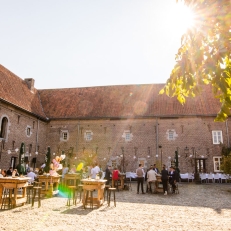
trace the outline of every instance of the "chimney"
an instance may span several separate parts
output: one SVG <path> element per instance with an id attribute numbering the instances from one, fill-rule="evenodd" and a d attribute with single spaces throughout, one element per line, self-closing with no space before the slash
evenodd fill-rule
<path id="1" fill-rule="evenodd" d="M 33 92 L 34 92 L 34 86 L 35 80 L 32 78 L 27 78 L 23 80 L 27 83 L 29 89 Z"/>

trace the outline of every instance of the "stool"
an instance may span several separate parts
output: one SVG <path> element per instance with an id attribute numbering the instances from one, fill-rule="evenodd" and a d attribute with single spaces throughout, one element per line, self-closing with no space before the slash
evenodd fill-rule
<path id="1" fill-rule="evenodd" d="M 8 205 L 8 209 L 12 208 L 13 207 L 12 200 L 12 196 L 13 188 L 8 188 L 4 187 L 3 192 L 4 190 L 2 201 L 1 209 L 3 209 L 3 206 L 5 210 L 6 205 Z M 8 200 L 8 204 L 7 202 Z"/>
<path id="2" fill-rule="evenodd" d="M 119 180 L 114 180 L 114 186 L 117 190 L 118 192 L 119 190 L 119 186 L 122 184 L 119 184 L 120 180 L 118 179 Z"/>
<path id="3" fill-rule="evenodd" d="M 116 199 L 115 194 L 116 188 L 110 188 L 108 189 L 109 191 L 108 202 L 108 206 L 110 206 L 111 192 L 113 192 L 114 196 L 114 205 L 116 208 Z"/>
<path id="4" fill-rule="evenodd" d="M 86 190 L 86 195 L 85 199 L 84 208 L 85 209 L 88 203 L 89 197 L 89 193 L 90 195 L 90 206 L 93 210 L 93 194 L 94 190 Z"/>
<path id="5" fill-rule="evenodd" d="M 83 189 L 83 185 L 81 184 L 80 183 L 77 187 L 75 200 L 75 204 L 78 202 L 76 202 L 78 198 L 78 194 L 79 196 L 79 202 L 81 202 Z"/>
<path id="6" fill-rule="evenodd" d="M 41 191 L 42 187 L 36 186 L 34 186 L 33 189 L 32 204 L 32 208 L 34 205 L 34 201 L 36 196 L 36 192 L 38 192 L 38 207 L 42 206 L 41 205 Z"/>
<path id="7" fill-rule="evenodd" d="M 108 189 L 112 186 L 108 185 L 105 185 L 104 194 L 104 200 L 105 202 L 105 197 L 107 193 L 107 200 L 108 202 L 108 198 L 109 194 Z"/>
<path id="8" fill-rule="evenodd" d="M 28 185 L 27 188 L 27 202 L 30 204 L 31 194 L 33 197 L 33 185 Z M 28 201 L 29 201 L 30 202 L 28 202 Z"/>
<path id="9" fill-rule="evenodd" d="M 72 196 L 73 204 L 75 204 L 76 205 L 75 192 L 77 188 L 76 186 L 68 186 L 68 195 L 67 206 L 70 206 L 70 201 Z"/>

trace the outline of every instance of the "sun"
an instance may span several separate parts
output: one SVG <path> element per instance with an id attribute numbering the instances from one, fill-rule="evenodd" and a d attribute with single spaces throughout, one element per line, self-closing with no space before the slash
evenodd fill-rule
<path id="1" fill-rule="evenodd" d="M 187 30 L 188 29 L 194 26 L 195 22 L 194 17 L 194 12 L 188 7 L 183 4 L 184 3 L 178 2 L 176 5 L 175 11 L 174 14 L 175 16 L 173 22 L 177 27 L 177 31 L 182 34 L 186 32 Z"/>
<path id="2" fill-rule="evenodd" d="M 171 6 L 166 7 L 164 17 L 162 17 L 162 23 L 166 28 L 166 24 L 167 26 L 168 32 L 176 34 L 180 36 L 184 34 L 187 30 L 189 28 L 193 27 L 195 23 L 194 17 L 194 13 L 193 12 L 189 7 L 185 6 L 182 2 L 177 2 L 179 3 L 174 3 L 174 5 L 169 5 Z"/>

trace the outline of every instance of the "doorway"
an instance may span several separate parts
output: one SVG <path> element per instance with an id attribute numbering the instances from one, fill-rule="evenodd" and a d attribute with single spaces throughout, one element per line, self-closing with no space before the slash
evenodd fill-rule
<path id="1" fill-rule="evenodd" d="M 206 159 L 196 159 L 197 167 L 197 171 L 200 173 L 206 173 Z"/>
<path id="2" fill-rule="evenodd" d="M 14 169 L 16 168 L 16 163 L 17 157 L 11 157 L 11 162 L 10 166 Z"/>

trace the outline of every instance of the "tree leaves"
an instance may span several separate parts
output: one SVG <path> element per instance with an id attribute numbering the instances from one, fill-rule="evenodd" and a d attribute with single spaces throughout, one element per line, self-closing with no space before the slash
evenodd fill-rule
<path id="1" fill-rule="evenodd" d="M 225 121 L 230 114 L 231 104 L 230 100 L 231 98 L 231 13 L 231 1 L 223 0 L 212 0 L 208 1 L 204 0 L 182 0 L 184 4 L 193 9 L 196 15 L 195 26 L 189 29 L 181 38 L 181 45 L 175 57 L 176 63 L 164 88 L 159 93 L 160 95 L 164 93 L 171 97 L 177 97 L 178 101 L 183 105 L 186 101 L 186 97 L 194 97 L 202 92 L 204 85 L 212 84 L 212 86 L 214 97 L 219 99 L 221 103 L 221 108 L 217 115 L 215 121 Z"/>

